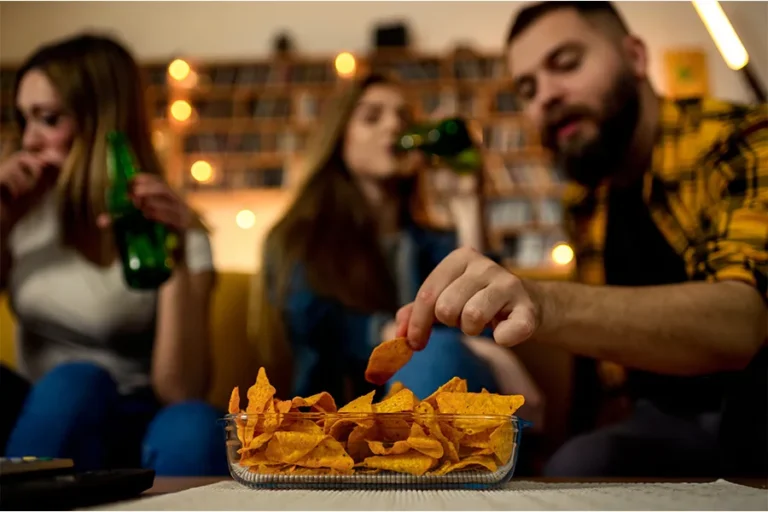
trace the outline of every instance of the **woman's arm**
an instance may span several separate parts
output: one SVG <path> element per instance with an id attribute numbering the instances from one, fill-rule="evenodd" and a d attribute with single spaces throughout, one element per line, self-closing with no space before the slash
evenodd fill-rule
<path id="1" fill-rule="evenodd" d="M 473 248 L 480 252 L 485 252 L 488 250 L 486 221 L 482 209 L 483 200 L 477 195 L 470 195 L 468 196 L 460 196 L 453 198 L 449 201 L 448 206 L 455 221 L 458 246 L 461 247 L 465 246 Z"/>
<path id="2" fill-rule="evenodd" d="M 210 377 L 210 305 L 216 278 L 212 266 L 209 241 L 203 232 L 188 233 L 187 260 L 176 267 L 171 278 L 160 290 L 158 301 L 158 316 L 151 372 L 152 385 L 157 396 L 163 403 L 175 403 L 192 399 L 204 399 L 209 389 Z"/>

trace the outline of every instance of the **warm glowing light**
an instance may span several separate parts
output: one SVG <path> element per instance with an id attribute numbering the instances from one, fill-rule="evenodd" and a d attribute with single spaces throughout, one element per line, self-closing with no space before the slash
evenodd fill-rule
<path id="1" fill-rule="evenodd" d="M 552 250 L 551 255 L 552 259 L 556 264 L 561 265 L 567 265 L 573 260 L 574 256 L 574 251 L 568 244 L 564 243 L 560 243 L 555 246 Z"/>
<path id="2" fill-rule="evenodd" d="M 185 79 L 190 74 L 191 68 L 189 64 L 185 61 L 181 59 L 176 59 L 170 63 L 168 69 L 168 73 L 174 80 L 181 81 Z"/>
<path id="3" fill-rule="evenodd" d="M 714 0 L 692 0 L 693 5 L 708 31 L 729 68 L 736 70 L 742 69 L 749 62 L 749 57 L 745 48 L 718 1 Z"/>
<path id="4" fill-rule="evenodd" d="M 195 180 L 202 183 L 206 183 L 211 181 L 213 177 L 213 169 L 211 165 L 207 162 L 203 160 L 200 160 L 193 163 L 190 169 L 190 173 Z"/>
<path id="5" fill-rule="evenodd" d="M 178 121 L 184 121 L 188 120 L 191 116 L 192 112 L 192 107 L 187 101 L 183 100 L 178 100 L 173 102 L 170 109 L 172 117 Z"/>
<path id="6" fill-rule="evenodd" d="M 356 63 L 355 59 L 352 54 L 346 52 L 338 54 L 335 60 L 335 67 L 337 72 L 339 76 L 346 77 L 354 75 L 356 68 Z"/>
<path id="7" fill-rule="evenodd" d="M 241 210 L 236 217 L 236 222 L 238 226 L 242 229 L 250 229 L 255 223 L 256 218 L 254 213 L 249 210 Z"/>

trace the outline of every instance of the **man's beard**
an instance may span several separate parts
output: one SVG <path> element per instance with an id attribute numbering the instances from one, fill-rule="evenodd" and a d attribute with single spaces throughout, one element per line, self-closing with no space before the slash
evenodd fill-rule
<path id="1" fill-rule="evenodd" d="M 620 74 L 612 88 L 603 100 L 603 116 L 584 105 L 555 106 L 546 113 L 547 117 L 542 136 L 543 145 L 553 151 L 559 164 L 568 177 L 583 185 L 592 188 L 596 187 L 605 179 L 618 172 L 626 157 L 639 119 L 640 111 L 639 87 L 635 79 L 628 70 Z M 580 138 L 578 134 L 562 145 L 558 144 L 558 130 L 568 123 L 580 119 L 593 120 L 597 125 L 597 135 L 591 139 Z"/>

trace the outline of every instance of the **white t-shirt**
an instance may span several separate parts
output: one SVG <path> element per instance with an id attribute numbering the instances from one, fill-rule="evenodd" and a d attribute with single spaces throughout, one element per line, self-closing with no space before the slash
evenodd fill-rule
<path id="1" fill-rule="evenodd" d="M 33 382 L 58 365 L 66 362 L 85 361 L 94 363 L 108 370 L 117 383 L 120 392 L 125 394 L 150 385 L 150 372 L 157 305 L 157 291 L 142 291 L 129 288 L 124 281 L 119 260 L 107 268 L 98 267 L 81 256 L 77 251 L 62 245 L 57 193 L 52 191 L 14 227 L 9 236 L 9 248 L 13 259 L 9 283 L 10 302 L 17 319 L 16 341 L 19 372 Z M 189 230 L 186 242 L 186 263 L 191 272 L 213 270 L 211 246 L 206 233 L 201 230 Z"/>

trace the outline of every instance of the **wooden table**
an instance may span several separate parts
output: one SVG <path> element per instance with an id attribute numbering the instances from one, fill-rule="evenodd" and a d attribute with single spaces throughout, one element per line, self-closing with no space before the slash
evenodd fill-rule
<path id="1" fill-rule="evenodd" d="M 157 477 L 154 486 L 143 494 L 145 496 L 167 494 L 216 483 L 231 479 L 228 477 Z M 679 478 L 675 479 L 633 478 L 583 478 L 579 479 L 565 478 L 521 478 L 521 480 L 550 483 L 708 483 L 717 479 L 696 478 L 688 479 Z M 768 477 L 760 479 L 756 478 L 727 478 L 730 482 L 755 488 L 768 489 Z"/>

